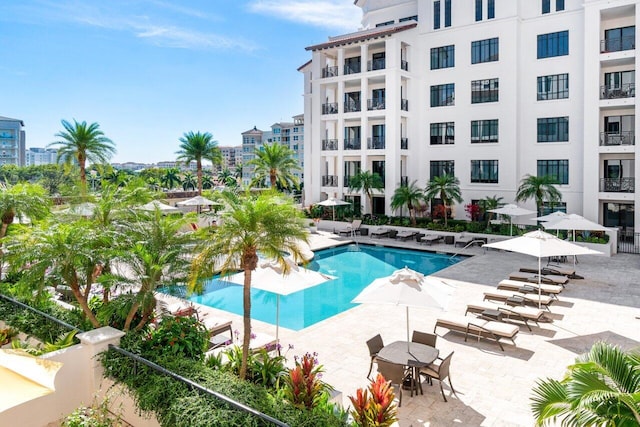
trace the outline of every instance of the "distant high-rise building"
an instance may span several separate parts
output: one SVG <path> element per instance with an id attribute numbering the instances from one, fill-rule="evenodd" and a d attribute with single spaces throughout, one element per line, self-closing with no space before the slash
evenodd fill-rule
<path id="1" fill-rule="evenodd" d="M 32 147 L 27 149 L 25 153 L 25 159 L 24 166 L 34 166 L 48 164 L 55 164 L 57 161 L 57 149 L 51 148 Z"/>
<path id="2" fill-rule="evenodd" d="M 25 139 L 24 122 L 21 120 L 0 116 L 0 165 L 11 164 L 19 166 L 24 166 L 25 162 Z"/>
<path id="3" fill-rule="evenodd" d="M 253 177 L 253 167 L 247 163 L 255 158 L 255 150 L 260 148 L 262 145 L 263 132 L 254 126 L 254 128 L 242 133 L 242 161 L 243 167 L 242 180 L 242 184 L 246 186 L 249 185 Z"/>
<path id="4" fill-rule="evenodd" d="M 218 148 L 221 150 L 222 160 L 222 167 L 232 170 L 237 164 L 242 163 L 242 146 L 222 146 Z"/>

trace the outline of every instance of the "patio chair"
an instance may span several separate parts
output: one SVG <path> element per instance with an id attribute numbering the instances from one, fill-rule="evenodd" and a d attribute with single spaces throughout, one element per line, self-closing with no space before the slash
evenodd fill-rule
<path id="1" fill-rule="evenodd" d="M 380 227 L 370 232 L 372 233 L 370 233 L 371 238 L 380 238 L 385 237 L 389 235 L 389 229 L 382 227 Z"/>
<path id="2" fill-rule="evenodd" d="M 442 384 L 444 380 L 448 378 L 448 381 L 453 395 L 457 396 L 452 384 L 449 371 L 450 367 L 451 360 L 454 352 L 452 352 L 443 359 L 439 358 L 440 362 L 436 364 L 435 362 L 424 368 L 420 368 L 419 374 L 424 376 L 428 379 L 431 384 L 431 379 L 435 379 L 439 381 L 441 393 L 445 402 L 447 402 L 446 396 L 445 396 Z"/>
<path id="3" fill-rule="evenodd" d="M 501 339 L 510 339 L 515 346 L 514 338 L 519 333 L 519 326 L 508 323 L 467 316 L 454 315 L 450 314 L 445 317 L 438 318 L 434 327 L 434 334 L 439 326 L 454 331 L 465 333 L 465 343 L 469 335 L 476 336 L 478 339 L 485 338 L 495 341 L 504 352 L 504 347 L 502 346 Z"/>
<path id="4" fill-rule="evenodd" d="M 414 231 L 404 230 L 399 232 L 398 232 L 395 238 L 402 241 L 407 241 L 413 239 L 413 237 L 418 233 Z"/>
<path id="5" fill-rule="evenodd" d="M 539 305 L 550 311 L 549 307 L 553 302 L 557 300 L 547 295 L 539 295 L 536 293 L 527 293 L 512 291 L 501 290 L 495 289 L 495 290 L 484 291 L 484 300 L 500 301 L 508 304 L 509 305 L 531 305 L 536 307 Z"/>
<path id="6" fill-rule="evenodd" d="M 528 322 L 531 321 L 535 322 L 538 327 L 540 322 L 544 317 L 544 311 L 533 307 L 525 306 L 513 306 L 502 304 L 498 304 L 488 301 L 484 301 L 468 304 L 467 305 L 465 315 L 469 313 L 481 314 L 487 310 L 492 310 L 499 311 L 503 317 L 502 321 L 521 321 L 531 332 L 531 328 Z"/>
<path id="7" fill-rule="evenodd" d="M 371 359 L 369 371 L 366 378 L 369 378 L 371 373 L 374 361 L 378 362 L 377 361 L 377 355 L 380 350 L 384 347 L 384 344 L 380 334 L 378 334 L 366 342 L 368 347 Z"/>
<path id="8" fill-rule="evenodd" d="M 353 220 L 351 224 L 344 228 L 340 230 L 338 230 L 338 234 L 341 235 L 347 235 L 345 236 L 354 235 L 358 233 L 359 233 L 362 220 Z"/>
<path id="9" fill-rule="evenodd" d="M 412 338 L 412 342 L 418 343 L 430 346 L 435 348 L 436 346 L 437 336 L 438 335 L 419 331 L 413 331 Z"/>
<path id="10" fill-rule="evenodd" d="M 542 294 L 549 295 L 557 299 L 557 295 L 561 293 L 564 288 L 560 285 L 546 284 L 542 284 L 539 286 L 538 283 L 530 282 L 524 282 L 506 279 L 499 282 L 497 289 L 507 290 L 514 291 L 525 291 L 525 293 L 537 293 L 539 287 Z"/>
<path id="11" fill-rule="evenodd" d="M 509 279 L 513 280 L 517 280 L 527 282 L 538 282 L 538 273 L 530 273 L 517 271 L 509 274 Z M 541 282 L 547 284 L 564 285 L 570 281 L 566 276 L 558 275 L 541 275 Z"/>
<path id="12" fill-rule="evenodd" d="M 403 384 L 407 376 L 404 366 L 396 364 L 380 359 L 377 361 L 378 367 L 378 372 L 388 381 L 393 385 L 398 386 L 393 388 L 397 389 L 398 400 L 398 407 L 401 407 L 402 397 L 402 392 Z"/>

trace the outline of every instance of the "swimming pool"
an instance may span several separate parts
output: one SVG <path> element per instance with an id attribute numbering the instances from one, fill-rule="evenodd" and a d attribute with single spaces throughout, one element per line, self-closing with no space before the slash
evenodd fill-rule
<path id="1" fill-rule="evenodd" d="M 356 306 L 350 302 L 360 291 L 374 280 L 389 275 L 399 268 L 407 267 L 428 275 L 454 264 L 464 258 L 457 256 L 451 259 L 451 255 L 359 244 L 344 246 L 316 251 L 314 260 L 307 265 L 308 269 L 317 271 L 337 278 L 286 296 L 280 296 L 280 310 L 279 325 L 296 331 L 305 328 Z M 207 282 L 203 294 L 189 297 L 191 301 L 240 315 L 243 315 L 242 286 L 214 277 Z M 276 325 L 276 294 L 252 288 L 252 318 Z"/>

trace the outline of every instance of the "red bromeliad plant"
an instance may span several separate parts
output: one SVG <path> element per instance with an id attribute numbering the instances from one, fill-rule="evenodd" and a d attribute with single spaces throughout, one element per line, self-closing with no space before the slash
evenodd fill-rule
<path id="1" fill-rule="evenodd" d="M 289 375 L 285 377 L 285 384 L 284 393 L 286 398 L 297 407 L 310 409 L 314 407 L 321 401 L 324 394 L 331 390 L 331 386 L 321 381 L 323 369 L 316 358 L 317 354 L 313 354 L 306 353 L 302 358 L 294 357 L 295 363 L 295 367 L 289 371 Z"/>
<path id="2" fill-rule="evenodd" d="M 368 390 L 358 389 L 356 393 L 356 397 L 350 396 L 353 407 L 351 413 L 357 425 L 361 427 L 386 427 L 390 426 L 397 421 L 397 407 L 393 402 L 395 395 L 391 386 L 380 373 L 375 380 L 372 380 Z"/>

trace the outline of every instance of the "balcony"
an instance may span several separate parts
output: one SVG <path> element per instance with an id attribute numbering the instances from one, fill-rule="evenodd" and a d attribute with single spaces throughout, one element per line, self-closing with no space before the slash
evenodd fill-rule
<path id="1" fill-rule="evenodd" d="M 408 111 L 408 100 L 406 99 L 401 99 L 401 110 L 406 111 Z"/>
<path id="2" fill-rule="evenodd" d="M 408 187 L 408 176 L 401 176 L 400 179 L 400 186 L 404 187 Z"/>
<path id="3" fill-rule="evenodd" d="M 369 99 L 367 100 L 367 104 L 368 110 L 384 110 L 385 108 L 385 99 L 383 98 L 377 98 L 375 99 Z"/>
<path id="4" fill-rule="evenodd" d="M 618 87 L 613 88 L 606 86 L 601 86 L 600 89 L 601 90 L 600 99 L 615 99 L 624 98 L 635 97 L 635 83 L 628 83 L 626 84 L 622 84 Z"/>
<path id="5" fill-rule="evenodd" d="M 400 148 L 405 150 L 408 149 L 408 138 L 404 137 L 401 137 L 400 139 L 400 143 L 401 147 Z"/>
<path id="6" fill-rule="evenodd" d="M 347 100 L 347 101 L 344 105 L 344 111 L 345 113 L 352 112 L 360 112 L 361 110 L 361 104 L 359 100 L 358 101 L 352 100 Z"/>
<path id="7" fill-rule="evenodd" d="M 346 187 L 350 187 L 350 181 L 352 177 L 353 176 L 345 176 L 344 179 L 344 185 L 342 186 Z"/>
<path id="8" fill-rule="evenodd" d="M 344 65 L 344 75 L 356 74 L 361 72 L 361 64 L 359 63 L 353 63 L 348 65 Z"/>
<path id="9" fill-rule="evenodd" d="M 408 71 L 408 62 L 405 60 L 401 60 L 401 69 L 405 71 Z"/>
<path id="10" fill-rule="evenodd" d="M 379 136 L 375 137 L 369 137 L 367 141 L 367 148 L 370 149 L 385 149 L 385 137 L 383 136 Z"/>
<path id="11" fill-rule="evenodd" d="M 322 113 L 323 115 L 330 114 L 337 114 L 338 112 L 338 103 L 334 102 L 335 103 L 328 103 L 322 104 Z"/>
<path id="12" fill-rule="evenodd" d="M 338 185 L 338 177 L 335 175 L 324 175 L 326 176 L 322 176 L 322 186 L 329 187 L 337 187 Z"/>
<path id="13" fill-rule="evenodd" d="M 386 68 L 385 63 L 386 65 L 386 59 L 382 58 L 380 59 L 375 59 L 367 62 L 367 70 L 369 71 L 382 70 Z"/>
<path id="14" fill-rule="evenodd" d="M 628 36 L 626 37 L 609 38 L 600 41 L 600 48 L 601 53 L 605 53 L 622 51 L 635 49 L 635 36 Z"/>
<path id="15" fill-rule="evenodd" d="M 338 140 L 336 139 L 326 139 L 322 140 L 322 150 L 325 151 L 334 151 L 338 149 Z"/>
<path id="16" fill-rule="evenodd" d="M 336 66 L 327 66 L 322 69 L 322 78 L 326 78 L 339 76 L 338 75 L 338 67 Z"/>
<path id="17" fill-rule="evenodd" d="M 600 192 L 618 192 L 631 193 L 635 192 L 635 178 L 602 178 L 600 182 Z"/>
<path id="18" fill-rule="evenodd" d="M 344 142 L 344 150 L 360 150 L 361 148 L 361 142 L 360 138 L 353 138 L 349 139 L 345 139 Z"/>
<path id="19" fill-rule="evenodd" d="M 635 140 L 634 131 L 623 131 L 621 132 L 612 133 L 610 132 L 601 132 L 600 137 L 600 146 L 610 146 L 631 145 L 635 145 Z"/>

